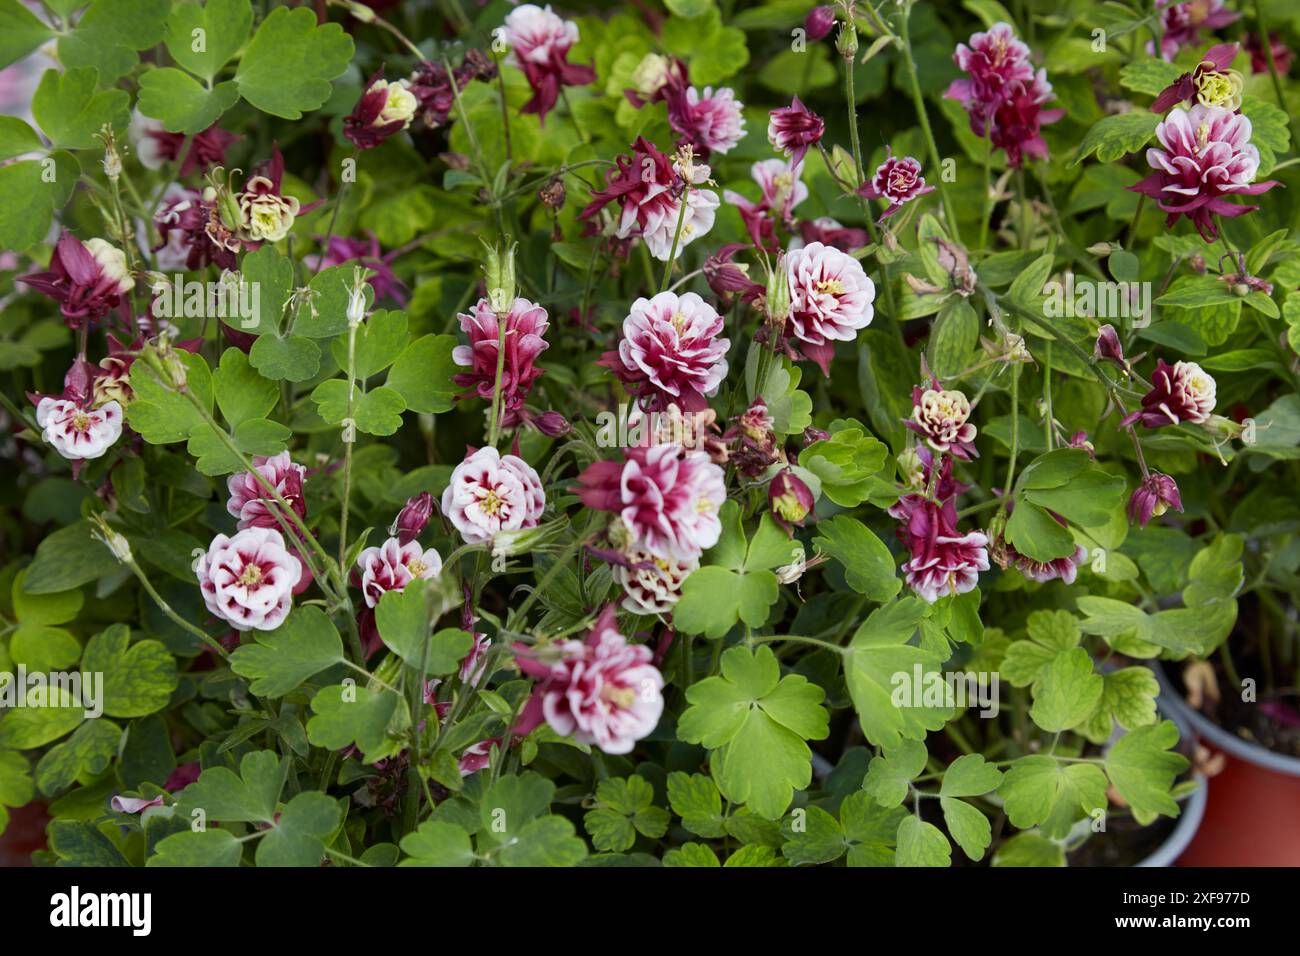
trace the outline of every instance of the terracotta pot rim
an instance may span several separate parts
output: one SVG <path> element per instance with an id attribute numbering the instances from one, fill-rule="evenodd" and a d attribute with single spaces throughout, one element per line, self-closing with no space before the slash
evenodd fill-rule
<path id="1" fill-rule="evenodd" d="M 1300 777 L 1300 758 L 1278 753 L 1248 741 L 1230 732 L 1212 721 L 1187 703 L 1173 681 L 1168 676 L 1159 662 L 1150 660 L 1149 665 L 1161 685 L 1162 697 L 1172 711 L 1177 711 L 1202 739 L 1235 757 L 1252 764 L 1287 776 Z"/>
<path id="2" fill-rule="evenodd" d="M 1171 867 L 1192 842 L 1201 825 L 1208 803 L 1208 785 L 1204 774 L 1192 773 L 1197 787 L 1184 801 L 1175 827 L 1164 842 L 1146 857 L 1132 865 L 1139 868 L 1160 867 Z M 1170 706 L 1170 701 L 1157 699 L 1157 710 L 1160 715 L 1169 718 L 1178 728 L 1181 738 L 1195 737 L 1196 730 L 1177 706 Z"/>

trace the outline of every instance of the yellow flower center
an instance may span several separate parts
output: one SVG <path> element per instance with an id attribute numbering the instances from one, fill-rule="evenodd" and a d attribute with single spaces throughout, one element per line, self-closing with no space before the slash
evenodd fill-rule
<path id="1" fill-rule="evenodd" d="M 1196 79 L 1198 103 L 1208 107 L 1219 107 L 1234 111 L 1241 106 L 1244 79 L 1235 69 L 1224 72 L 1207 72 L 1199 74 Z"/>
<path id="2" fill-rule="evenodd" d="M 494 489 L 489 489 L 479 503 L 482 511 L 489 516 L 495 516 L 501 509 L 504 503 L 500 496 L 499 497 Z"/>
<path id="3" fill-rule="evenodd" d="M 407 567 L 411 574 L 418 577 L 429 567 L 420 559 L 416 558 L 407 563 Z"/>
<path id="4" fill-rule="evenodd" d="M 715 505 L 708 497 L 703 497 L 698 499 L 695 506 L 697 513 L 707 513 L 715 510 Z"/>
<path id="5" fill-rule="evenodd" d="M 819 294 L 842 295 L 846 290 L 844 283 L 837 279 L 820 280 L 816 285 L 816 290 Z"/>
<path id="6" fill-rule="evenodd" d="M 90 423 L 90 418 L 84 411 L 77 411 L 72 418 L 72 425 L 74 429 L 80 432 L 84 432 L 88 430 Z"/>
<path id="7" fill-rule="evenodd" d="M 259 565 L 255 564 L 247 564 L 244 569 L 238 580 L 240 584 L 246 587 L 250 587 L 258 585 L 263 576 L 262 570 Z"/>
<path id="8" fill-rule="evenodd" d="M 1203 121 L 1197 128 L 1196 134 L 1198 145 L 1198 151 L 1203 149 L 1208 145 L 1209 131 L 1209 124 Z"/>
<path id="9" fill-rule="evenodd" d="M 602 697 L 614 704 L 617 708 L 624 709 L 629 708 L 636 701 L 636 691 L 629 687 L 616 687 L 607 684 L 602 689 Z"/>
<path id="10" fill-rule="evenodd" d="M 683 332 L 688 321 L 687 317 L 682 312 L 677 312 L 671 317 L 670 322 L 673 327 L 679 335 Z"/>

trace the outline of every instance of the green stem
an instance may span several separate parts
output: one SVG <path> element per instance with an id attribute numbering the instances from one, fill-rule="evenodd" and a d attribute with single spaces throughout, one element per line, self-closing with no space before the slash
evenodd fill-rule
<path id="1" fill-rule="evenodd" d="M 164 614 L 177 625 L 200 640 L 222 659 L 229 659 L 229 654 L 223 646 L 213 638 L 181 617 L 158 592 L 147 576 L 134 560 L 124 562 L 140 582 L 145 591 Z"/>
<path id="2" fill-rule="evenodd" d="M 683 230 L 690 189 L 689 182 L 685 187 L 681 198 L 679 212 L 669 258 L 666 264 L 659 290 L 664 293 L 668 288 L 673 265 L 677 255 L 681 235 Z"/>
<path id="3" fill-rule="evenodd" d="M 495 374 L 489 433 L 489 444 L 495 447 L 499 438 L 499 429 L 503 411 L 502 384 L 504 372 L 505 352 L 505 341 L 507 325 L 508 312 L 496 311 L 496 318 L 498 325 L 498 353 Z"/>
<path id="4" fill-rule="evenodd" d="M 348 570 L 346 565 L 348 545 L 347 535 L 350 506 L 352 454 L 355 439 L 354 404 L 355 394 L 355 356 L 356 334 L 359 322 L 349 321 L 346 376 L 347 384 L 346 414 L 343 423 L 344 455 L 340 519 L 340 535 L 338 551 L 338 562 L 340 575 L 346 576 Z"/>

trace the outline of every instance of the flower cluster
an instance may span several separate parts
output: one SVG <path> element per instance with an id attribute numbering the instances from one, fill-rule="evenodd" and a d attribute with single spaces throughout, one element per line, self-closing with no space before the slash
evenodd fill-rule
<path id="1" fill-rule="evenodd" d="M 545 371 L 535 365 L 536 358 L 549 347 L 544 337 L 548 328 L 548 314 L 544 308 L 523 298 L 514 298 L 504 318 L 504 326 L 487 298 L 478 301 L 471 313 L 458 315 L 461 327 L 468 337 L 468 345 L 457 346 L 453 351 L 453 361 L 470 371 L 456 374 L 452 380 L 458 387 L 468 390 L 459 397 L 474 395 L 491 401 L 496 393 L 498 364 L 501 368 L 499 392 L 504 427 L 512 427 L 520 422 L 523 406 L 534 383 Z M 504 357 L 499 356 L 500 344 L 504 341 Z"/>

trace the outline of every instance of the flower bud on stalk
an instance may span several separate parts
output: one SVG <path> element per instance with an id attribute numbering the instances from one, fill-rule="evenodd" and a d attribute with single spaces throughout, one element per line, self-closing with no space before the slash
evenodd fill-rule
<path id="1" fill-rule="evenodd" d="M 773 518 L 788 534 L 792 534 L 792 525 L 802 526 L 804 522 L 815 506 L 815 499 L 808 485 L 790 469 L 786 468 L 779 472 L 769 485 L 769 504 Z"/>
<path id="2" fill-rule="evenodd" d="M 518 244 L 512 242 L 506 247 L 490 246 L 483 242 L 487 253 L 484 268 L 488 300 L 494 312 L 501 316 L 507 314 L 516 296 L 515 253 Z"/>
<path id="3" fill-rule="evenodd" d="M 858 42 L 856 25 L 851 17 L 841 26 L 836 42 L 836 49 L 844 59 L 851 62 L 855 59 L 858 48 Z"/>
<path id="4" fill-rule="evenodd" d="M 367 269 L 357 266 L 354 270 L 354 284 L 352 288 L 346 313 L 349 327 L 354 329 L 358 327 L 365 318 L 366 308 L 366 298 L 365 294 Z"/>

